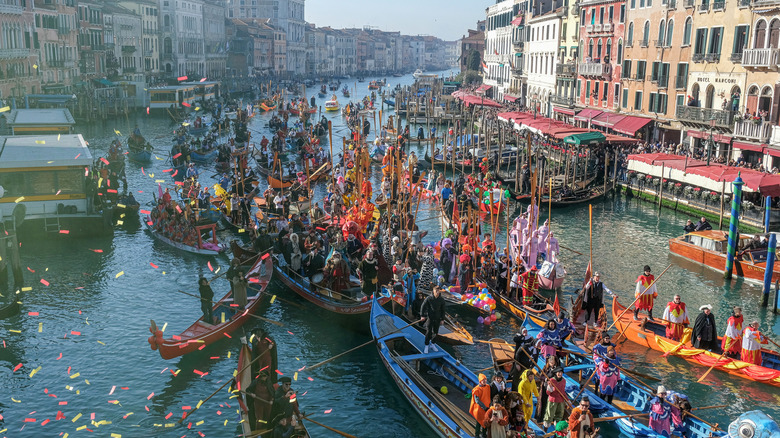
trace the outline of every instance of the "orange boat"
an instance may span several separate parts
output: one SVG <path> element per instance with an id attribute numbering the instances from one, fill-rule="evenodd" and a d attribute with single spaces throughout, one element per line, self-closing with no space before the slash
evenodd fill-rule
<path id="1" fill-rule="evenodd" d="M 626 338 L 636 343 L 664 353 L 677 349 L 674 353 L 686 360 L 700 365 L 704 367 L 711 367 L 714 363 L 716 369 L 750 380 L 761 382 L 780 387 L 780 354 L 767 349 L 762 349 L 762 366 L 755 365 L 725 356 L 719 359 L 720 355 L 705 350 L 694 348 L 690 342 L 692 329 L 686 328 L 683 336 L 684 346 L 678 349 L 679 342 L 671 340 L 665 336 L 665 326 L 659 323 L 637 321 L 633 320 L 633 312 L 629 311 L 618 317 L 626 308 L 617 301 L 617 297 L 613 298 L 612 314 L 616 329 L 620 332 L 625 331 Z M 718 338 L 720 343 L 722 338 Z"/>
<path id="2" fill-rule="evenodd" d="M 694 232 L 669 240 L 669 249 L 673 253 L 706 266 L 719 272 L 725 272 L 726 260 L 726 254 L 728 243 L 728 233 L 720 230 L 709 230 L 705 231 Z M 738 251 L 734 263 L 733 274 L 752 281 L 763 282 L 766 267 L 767 249 L 754 249 Z M 753 236 L 741 234 L 738 248 L 746 247 Z M 775 266 L 772 278 L 772 282 L 780 281 L 780 266 Z"/>
<path id="3" fill-rule="evenodd" d="M 287 188 L 293 185 L 293 180 L 280 180 L 269 175 L 267 178 L 269 186 L 272 188 L 276 189 L 280 189 Z"/>

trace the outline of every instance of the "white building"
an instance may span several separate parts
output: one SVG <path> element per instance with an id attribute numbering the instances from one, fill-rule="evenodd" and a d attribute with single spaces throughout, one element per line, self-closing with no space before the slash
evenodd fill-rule
<path id="1" fill-rule="evenodd" d="M 104 22 L 104 39 L 106 47 L 113 53 L 115 71 L 120 75 L 134 73 L 140 73 L 144 72 L 143 47 L 143 32 L 141 16 L 130 10 L 120 7 L 111 7 L 104 10 L 103 18 Z"/>
<path id="2" fill-rule="evenodd" d="M 226 73 L 227 57 L 225 24 L 225 7 L 221 0 L 205 0 L 203 10 L 203 31 L 204 37 L 205 67 L 204 76 L 208 78 L 220 78 Z"/>
<path id="3" fill-rule="evenodd" d="M 483 90 L 491 97 L 497 100 L 502 100 L 505 93 L 509 93 L 511 64 L 514 53 L 512 42 L 512 31 L 514 27 L 511 23 L 517 12 L 518 7 L 514 0 L 506 0 L 490 6 L 486 10 L 487 16 L 486 20 L 485 43 L 484 62 L 488 68 L 483 75 Z"/>
<path id="4" fill-rule="evenodd" d="M 294 75 L 302 75 L 306 73 L 306 42 L 305 37 L 306 23 L 304 19 L 304 13 L 305 7 L 304 0 L 252 0 L 253 5 L 257 3 L 258 16 L 270 18 L 271 24 L 284 30 L 286 35 L 286 51 L 287 73 Z M 229 5 L 228 11 L 236 8 Z M 232 4 L 236 4 L 236 0 L 232 0 Z M 239 14 L 242 9 L 238 7 Z"/>
<path id="5" fill-rule="evenodd" d="M 161 2 L 160 12 L 162 35 L 162 62 L 165 72 L 172 76 L 177 77 L 190 75 L 202 77 L 205 73 L 205 63 L 203 13 L 204 2 L 200 0 L 170 0 Z"/>
<path id="6" fill-rule="evenodd" d="M 561 17 L 560 10 L 554 10 L 532 18 L 528 20 L 529 33 L 528 40 L 525 44 L 525 69 L 527 73 L 527 101 L 531 109 L 535 106 L 539 113 L 549 117 L 552 111 L 552 98 L 555 94 L 557 55 L 560 44 Z"/>

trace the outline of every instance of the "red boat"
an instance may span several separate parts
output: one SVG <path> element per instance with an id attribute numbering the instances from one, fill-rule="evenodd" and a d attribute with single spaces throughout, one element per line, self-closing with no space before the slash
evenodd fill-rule
<path id="1" fill-rule="evenodd" d="M 503 198 L 496 200 L 491 204 L 484 202 L 480 202 L 480 210 L 487 213 L 498 214 L 502 212 L 505 208 L 507 203 Z"/>
<path id="2" fill-rule="evenodd" d="M 726 254 L 728 243 L 728 233 L 720 230 L 710 230 L 694 232 L 669 240 L 669 248 L 671 252 L 697 263 L 702 264 L 721 273 L 725 272 L 726 260 Z M 752 238 L 751 235 L 741 234 L 737 252 L 734 263 L 733 274 L 752 281 L 763 282 L 766 267 L 767 249 L 758 249 L 738 250 L 747 246 Z M 772 282 L 780 281 L 780 266 L 775 265 L 772 277 Z"/>
<path id="3" fill-rule="evenodd" d="M 237 311 L 230 291 L 213 307 L 213 315 L 221 321 L 215 325 L 203 321 L 202 317 L 179 335 L 175 335 L 164 340 L 162 331 L 158 329 L 154 321 L 152 319 L 150 330 L 154 335 L 148 339 L 153 350 L 159 349 L 160 354 L 163 359 L 171 359 L 200 349 L 228 336 L 234 331 L 243 325 L 258 308 L 263 300 L 263 296 L 273 274 L 273 259 L 269 253 L 258 259 L 247 273 L 246 277 L 254 288 L 248 290 L 258 292 L 252 296 L 248 296 L 248 303 L 244 311 Z"/>

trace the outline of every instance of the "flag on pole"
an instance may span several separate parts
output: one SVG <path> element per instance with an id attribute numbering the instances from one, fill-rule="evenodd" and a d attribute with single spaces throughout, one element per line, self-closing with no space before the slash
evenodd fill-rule
<path id="1" fill-rule="evenodd" d="M 557 291 L 556 294 L 553 305 L 553 309 L 556 316 L 559 315 L 561 310 L 560 307 Z"/>

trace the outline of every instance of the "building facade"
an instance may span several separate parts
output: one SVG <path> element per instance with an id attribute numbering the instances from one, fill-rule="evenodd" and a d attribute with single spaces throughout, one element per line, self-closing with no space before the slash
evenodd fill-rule
<path id="1" fill-rule="evenodd" d="M 559 55 L 562 19 L 564 12 L 564 8 L 559 8 L 528 19 L 528 39 L 524 56 L 527 81 L 526 99 L 532 109 L 548 117 L 552 116 L 552 99 L 556 91 L 556 73 L 559 60 Z"/>
<path id="2" fill-rule="evenodd" d="M 41 72 L 38 68 L 40 63 L 38 55 L 40 48 L 40 42 L 36 24 L 36 16 L 33 12 L 33 1 L 8 0 L 0 4 L 0 25 L 3 31 L 3 37 L 0 41 L 0 99 L 6 99 L 10 97 L 21 97 L 28 93 L 37 93 L 41 91 Z"/>
<path id="3" fill-rule="evenodd" d="M 490 6 L 486 10 L 485 50 L 484 55 L 484 70 L 483 83 L 486 87 L 484 91 L 495 99 L 502 100 L 505 93 L 509 93 L 510 85 L 510 65 L 514 62 L 513 57 L 515 56 L 512 43 L 513 27 L 512 23 L 519 10 L 519 5 L 513 0 L 506 0 Z"/>
<path id="4" fill-rule="evenodd" d="M 55 3 L 44 0 L 34 0 L 35 26 L 37 31 L 40 54 L 40 61 L 37 69 L 41 76 L 42 90 L 47 93 L 68 93 L 72 91 L 73 84 L 77 82 L 80 74 L 77 62 L 79 58 L 78 47 L 78 38 L 79 34 L 75 0 L 67 0 Z M 26 74 L 32 74 L 31 70 Z"/>
<path id="5" fill-rule="evenodd" d="M 140 16 L 142 21 L 142 39 L 143 71 L 148 78 L 156 76 L 160 73 L 160 62 L 161 58 L 160 45 L 160 17 L 158 3 L 154 0 L 121 0 L 119 5 L 134 12 Z"/>

